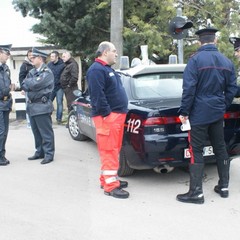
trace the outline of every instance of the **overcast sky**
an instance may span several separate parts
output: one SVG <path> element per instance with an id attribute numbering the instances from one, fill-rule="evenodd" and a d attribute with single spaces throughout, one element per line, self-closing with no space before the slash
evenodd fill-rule
<path id="1" fill-rule="evenodd" d="M 20 12 L 16 12 L 12 4 L 12 0 L 0 0 L 0 8 L 1 12 L 0 16 L 1 28 L 0 41 L 0 45 L 7 44 L 12 44 L 12 47 L 24 47 L 41 46 L 41 44 L 37 42 L 37 37 L 38 39 L 39 35 L 34 34 L 30 31 L 31 27 L 38 21 L 36 19 L 28 17 L 24 18 L 21 14 Z"/>

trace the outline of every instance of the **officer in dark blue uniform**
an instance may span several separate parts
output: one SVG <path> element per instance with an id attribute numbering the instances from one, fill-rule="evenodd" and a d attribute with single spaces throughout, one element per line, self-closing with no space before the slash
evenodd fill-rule
<path id="1" fill-rule="evenodd" d="M 10 163 L 9 160 L 6 159 L 5 154 L 6 153 L 5 146 L 7 138 L 9 127 L 9 114 L 12 108 L 12 99 L 10 91 L 11 91 L 11 85 L 10 72 L 9 68 L 6 64 L 7 61 L 10 55 L 10 50 L 12 45 L 0 45 L 0 166 L 2 166 L 6 165 Z"/>
<path id="2" fill-rule="evenodd" d="M 34 160 L 44 158 L 41 162 L 41 164 L 46 164 L 52 162 L 54 158 L 55 147 L 54 142 L 54 132 L 53 132 L 51 115 L 53 111 L 53 104 L 50 98 L 51 93 L 54 87 L 54 78 L 53 74 L 46 64 L 46 59 L 49 55 L 35 48 L 33 48 L 32 57 L 32 61 L 34 68 L 29 72 L 22 85 L 22 89 L 27 92 L 29 99 L 27 103 L 27 112 L 30 118 L 31 128 L 34 136 L 36 152 L 33 156 L 28 158 L 30 160 Z"/>
<path id="3" fill-rule="evenodd" d="M 195 33 L 198 35 L 201 46 L 196 53 L 189 60 L 184 72 L 183 79 L 183 89 L 181 106 L 179 111 L 180 115 L 179 118 L 183 124 L 188 118 L 192 127 L 189 133 L 189 142 L 191 154 L 191 161 L 189 166 L 190 176 L 190 190 L 185 194 L 181 194 L 177 195 L 177 200 L 186 203 L 195 203 L 200 204 L 204 203 L 204 199 L 202 187 L 202 181 L 204 166 L 203 149 L 206 139 L 209 137 L 214 152 L 216 157 L 219 180 L 217 184 L 213 190 L 222 197 L 228 197 L 229 169 L 230 164 L 229 157 L 227 153 L 224 139 L 223 122 L 224 113 L 230 105 L 237 91 L 236 78 L 234 66 L 232 62 L 222 54 L 218 50 L 216 46 L 216 38 L 215 34 L 218 30 L 214 28 L 204 28 Z"/>

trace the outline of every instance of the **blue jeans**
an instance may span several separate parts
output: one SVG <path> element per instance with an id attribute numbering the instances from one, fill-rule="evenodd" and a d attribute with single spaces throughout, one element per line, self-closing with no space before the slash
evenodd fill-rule
<path id="1" fill-rule="evenodd" d="M 57 91 L 54 89 L 51 95 L 51 99 L 53 102 L 56 96 L 57 107 L 56 116 L 56 120 L 58 121 L 62 121 L 63 107 L 63 96 L 64 94 L 63 89 L 59 88 L 61 89 L 58 89 Z"/>

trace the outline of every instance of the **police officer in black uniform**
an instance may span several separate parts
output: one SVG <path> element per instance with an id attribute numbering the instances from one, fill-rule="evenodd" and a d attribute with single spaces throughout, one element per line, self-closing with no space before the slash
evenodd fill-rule
<path id="1" fill-rule="evenodd" d="M 10 55 L 10 50 L 12 45 L 0 45 L 0 166 L 2 166 L 6 165 L 10 163 L 10 161 L 6 159 L 5 154 L 6 153 L 5 146 L 7 138 L 9 127 L 9 114 L 12 108 L 12 99 L 10 91 L 11 91 L 11 85 L 10 72 L 9 68 L 6 64 L 7 61 Z"/>
<path id="2" fill-rule="evenodd" d="M 190 187 L 187 193 L 177 195 L 177 200 L 183 202 L 200 204 L 204 203 L 204 197 L 202 187 L 202 180 L 204 167 L 203 150 L 205 142 L 208 136 L 217 160 L 217 166 L 219 178 L 218 184 L 214 187 L 214 191 L 224 198 L 228 197 L 229 171 L 230 161 L 227 153 L 224 139 L 223 122 L 224 113 L 230 105 L 237 91 L 236 78 L 234 66 L 232 62 L 222 54 L 218 50 L 216 46 L 216 38 L 215 34 L 218 30 L 214 28 L 204 28 L 195 33 L 198 35 L 201 46 L 196 53 L 189 60 L 184 72 L 183 79 L 183 89 L 181 106 L 179 111 L 180 115 L 179 118 L 183 124 L 188 118 L 192 127 L 189 133 L 189 142 L 191 153 L 191 161 L 189 166 L 190 176 Z"/>
<path id="3" fill-rule="evenodd" d="M 36 151 L 34 155 L 28 158 L 28 160 L 34 160 L 44 158 L 41 162 L 41 164 L 46 164 L 52 162 L 54 158 L 55 147 L 54 142 L 54 132 L 53 132 L 51 115 L 53 111 L 53 104 L 50 98 L 51 93 L 54 87 L 54 78 L 53 74 L 46 64 L 46 59 L 49 55 L 35 48 L 33 48 L 32 57 L 32 61 L 34 68 L 29 72 L 22 85 L 22 89 L 28 94 L 29 99 L 27 103 L 27 113 L 29 114 L 31 126 L 35 141 L 35 145 Z"/>

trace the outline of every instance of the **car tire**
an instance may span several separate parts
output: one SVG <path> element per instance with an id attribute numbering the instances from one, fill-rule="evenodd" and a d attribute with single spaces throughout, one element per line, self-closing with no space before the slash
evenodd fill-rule
<path id="1" fill-rule="evenodd" d="M 70 134 L 73 139 L 79 141 L 83 141 L 88 139 L 88 137 L 81 133 L 78 123 L 76 114 L 74 110 L 70 111 L 68 118 L 68 129 Z"/>
<path id="2" fill-rule="evenodd" d="M 125 176 L 129 176 L 133 174 L 134 171 L 135 170 L 130 167 L 129 166 L 128 164 L 126 155 L 124 149 L 122 148 L 120 152 L 119 164 L 118 175 L 118 176 L 122 177 Z"/>

